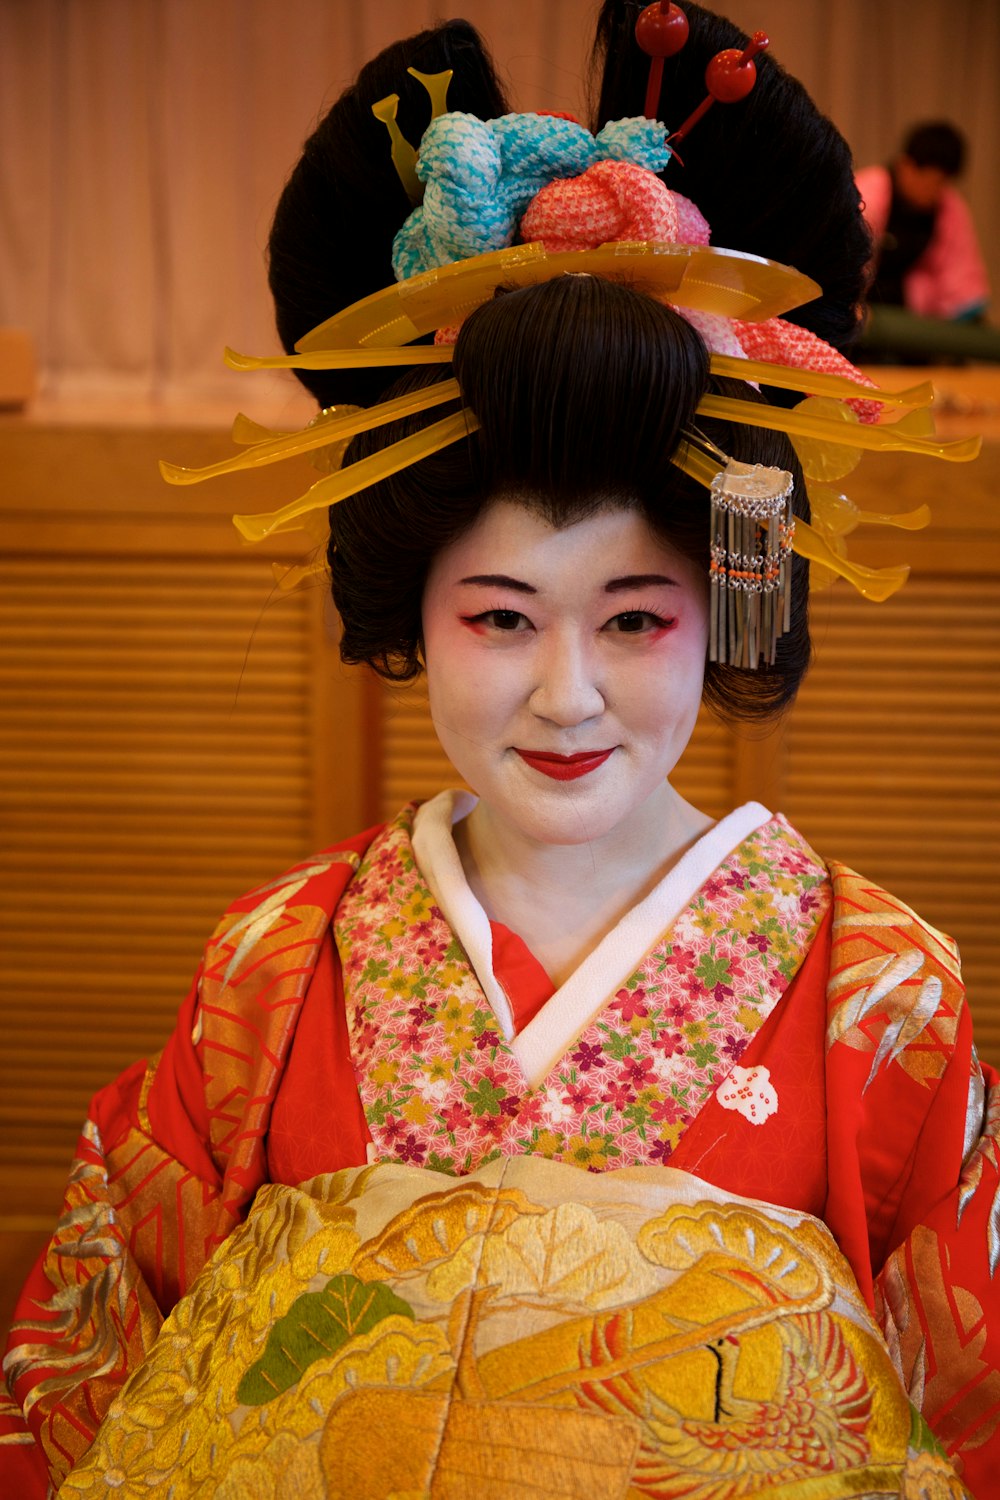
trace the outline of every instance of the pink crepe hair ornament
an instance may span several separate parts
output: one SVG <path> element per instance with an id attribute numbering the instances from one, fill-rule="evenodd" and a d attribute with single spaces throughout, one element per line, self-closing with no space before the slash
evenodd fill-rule
<path id="1" fill-rule="evenodd" d="M 541 242 L 549 252 L 592 249 L 606 243 L 623 240 L 657 241 L 706 247 L 710 241 L 710 225 L 692 200 L 668 189 L 656 175 L 634 164 L 606 160 L 591 167 L 578 177 L 556 180 L 542 189 L 531 202 L 518 228 L 521 242 Z M 706 314 L 689 317 L 714 351 L 740 356 L 742 352 L 729 320 Z M 460 325 L 451 325 L 435 331 L 436 345 L 454 345 Z"/>
<path id="2" fill-rule="evenodd" d="M 794 368 L 843 376 L 855 383 L 875 387 L 875 382 L 861 372 L 849 360 L 816 334 L 782 318 L 772 318 L 761 321 L 733 320 L 733 329 L 748 358 Z M 879 401 L 849 400 L 846 404 L 855 412 L 861 423 L 877 424 L 883 408 Z"/>
<path id="3" fill-rule="evenodd" d="M 678 217 L 678 243 L 685 245 L 709 246 L 710 241 L 710 228 L 708 222 L 692 200 L 672 189 L 672 194 Z"/>
<path id="4" fill-rule="evenodd" d="M 606 160 L 591 167 L 577 177 L 558 179 L 543 187 L 528 206 L 519 226 L 519 238 L 524 242 L 541 242 L 549 252 L 598 248 L 602 244 L 624 240 L 659 241 L 676 244 L 706 246 L 710 243 L 710 226 L 693 201 L 667 188 L 657 175 L 635 164 Z"/>
<path id="5" fill-rule="evenodd" d="M 735 331 L 733 320 L 718 314 L 677 306 L 674 310 L 685 319 L 701 336 L 709 350 L 714 353 L 742 359 L 747 358 L 746 351 Z"/>
<path id="6" fill-rule="evenodd" d="M 549 253 L 594 249 L 603 244 L 625 240 L 707 245 L 710 239 L 709 224 L 693 202 L 669 190 L 657 175 L 635 164 L 603 160 L 576 177 L 558 179 L 544 186 L 530 203 L 519 225 L 519 238 L 525 242 L 540 242 Z M 818 335 L 778 317 L 760 321 L 737 320 L 681 308 L 675 309 L 700 332 L 710 352 L 837 375 L 874 388 L 876 384 Z M 877 423 L 883 407 L 876 401 L 851 400 L 847 403 L 862 423 Z M 452 345 L 458 336 L 458 326 L 438 329 L 434 342 Z"/>
<path id="7" fill-rule="evenodd" d="M 546 185 L 533 198 L 521 220 L 518 233 L 524 242 L 540 242 L 549 253 L 588 249 L 613 241 L 638 240 L 678 243 L 678 212 L 671 193 L 654 173 L 628 162 L 604 161 L 591 166 L 578 177 L 558 179 Z"/>

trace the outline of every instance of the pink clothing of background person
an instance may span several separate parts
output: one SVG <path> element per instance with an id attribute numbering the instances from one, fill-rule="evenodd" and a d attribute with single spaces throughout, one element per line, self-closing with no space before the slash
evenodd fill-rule
<path id="1" fill-rule="evenodd" d="M 980 313 L 989 299 L 990 291 L 986 270 L 969 207 L 959 192 L 949 184 L 943 188 L 931 240 L 924 252 L 903 278 L 904 300 L 908 310 L 920 316 L 957 319 Z M 885 233 L 889 217 L 892 194 L 892 177 L 889 168 L 877 165 L 861 169 L 855 177 L 863 202 L 863 213 L 873 235 L 877 249 Z"/>

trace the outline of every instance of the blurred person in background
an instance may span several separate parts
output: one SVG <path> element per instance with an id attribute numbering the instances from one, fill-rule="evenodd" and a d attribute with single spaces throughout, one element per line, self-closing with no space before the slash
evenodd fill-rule
<path id="1" fill-rule="evenodd" d="M 989 301 L 989 283 L 971 212 L 955 185 L 964 168 L 967 154 L 965 137 L 949 122 L 934 121 L 917 124 L 908 131 L 900 150 L 889 166 L 873 165 L 858 171 L 856 181 L 863 200 L 863 210 L 874 239 L 871 286 L 868 294 L 870 303 L 904 308 L 920 317 L 957 321 L 981 321 Z"/>

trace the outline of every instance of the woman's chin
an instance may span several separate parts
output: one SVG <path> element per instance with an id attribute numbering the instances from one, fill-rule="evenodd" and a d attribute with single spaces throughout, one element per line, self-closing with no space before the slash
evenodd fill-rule
<path id="1" fill-rule="evenodd" d="M 498 833 L 505 827 L 521 839 L 540 845 L 568 847 L 593 844 L 619 837 L 632 838 L 637 830 L 661 824 L 667 813 L 667 806 L 674 795 L 666 780 L 659 781 L 644 794 L 632 788 L 631 795 L 623 795 L 624 789 L 603 785 L 596 778 L 593 786 L 585 786 L 581 781 L 561 781 L 545 778 L 546 785 L 525 787 L 523 783 L 511 794 L 501 797 L 481 796 L 480 819 Z"/>

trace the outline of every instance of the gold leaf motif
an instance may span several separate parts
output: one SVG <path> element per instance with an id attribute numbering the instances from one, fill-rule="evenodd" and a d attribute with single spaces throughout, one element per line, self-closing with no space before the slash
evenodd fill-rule
<path id="1" fill-rule="evenodd" d="M 985 1352 L 988 1314 L 972 1291 L 958 1283 L 956 1270 L 948 1264 L 947 1247 L 934 1230 L 920 1224 L 904 1248 L 893 1252 L 878 1279 L 889 1326 L 890 1342 L 904 1384 L 911 1390 L 920 1382 L 923 1415 L 944 1442 L 951 1442 L 956 1434 L 976 1431 L 978 1442 L 986 1442 L 1000 1421 L 1000 1376 Z"/>
<path id="2" fill-rule="evenodd" d="M 818 1221 L 710 1198 L 714 1189 L 678 1174 L 616 1184 L 530 1157 L 506 1164 L 503 1179 L 527 1190 L 496 1189 L 496 1170 L 435 1190 L 440 1177 L 392 1166 L 311 1184 L 315 1209 L 298 1201 L 299 1189 L 262 1188 L 250 1216 L 168 1319 L 160 1338 L 63 1489 L 66 1496 L 214 1495 L 220 1500 L 340 1495 L 363 1500 L 519 1500 L 531 1492 L 557 1500 L 746 1496 L 768 1487 L 830 1495 L 862 1478 L 871 1488 L 897 1493 L 909 1443 L 914 1482 L 932 1486 L 948 1478 L 912 1451 L 909 1408 L 830 1235 Z M 306 1366 L 300 1379 L 256 1409 L 237 1400 L 238 1381 L 301 1282 L 290 1266 L 309 1274 L 323 1243 L 367 1269 L 383 1298 L 392 1289 L 412 1305 L 417 1319 L 390 1314 L 370 1326 L 355 1318 L 347 1341 Z M 913 1361 L 920 1317 L 889 1321 L 904 1365 Z M 983 1311 L 959 1288 L 960 1335 L 978 1333 Z M 359 1194 L 356 1222 L 375 1231 L 358 1252 L 351 1199 Z M 921 1290 L 928 1284 L 927 1246 L 916 1241 Z M 954 1349 L 942 1340 L 944 1362 L 953 1363 Z"/>
<path id="3" fill-rule="evenodd" d="M 677 1270 L 717 1265 L 717 1273 L 730 1279 L 738 1274 L 740 1288 L 751 1292 L 753 1299 L 774 1305 L 793 1304 L 800 1310 L 817 1310 L 832 1299 L 832 1280 L 825 1257 L 796 1234 L 783 1228 L 747 1206 L 704 1202 L 693 1205 L 676 1205 L 643 1226 L 636 1238 L 640 1251 L 655 1264 Z M 752 1281 L 745 1276 L 747 1269 L 755 1273 Z"/>
<path id="4" fill-rule="evenodd" d="M 366 1333 L 356 1337 L 331 1359 L 324 1359 L 308 1370 L 296 1388 L 286 1393 L 283 1399 L 292 1412 L 300 1407 L 326 1411 L 346 1393 L 370 1387 L 408 1389 L 429 1386 L 443 1377 L 450 1382 L 454 1372 L 454 1362 L 445 1332 L 434 1324 L 416 1323 L 402 1316 L 389 1316 Z"/>
<path id="5" fill-rule="evenodd" d="M 641 1418 L 648 1469 L 666 1474 L 674 1464 L 682 1476 L 694 1471 L 705 1477 L 738 1478 L 748 1486 L 765 1479 L 783 1483 L 869 1464 L 875 1458 L 869 1439 L 873 1394 L 862 1365 L 845 1336 L 846 1326 L 826 1313 L 782 1320 L 779 1335 L 783 1355 L 774 1379 L 762 1379 L 761 1361 L 751 1333 L 745 1341 L 722 1339 L 716 1344 L 715 1413 L 711 1420 L 693 1419 L 649 1390 Z M 892 1411 L 883 1412 L 883 1422 L 892 1423 L 897 1446 L 907 1442 L 909 1410 L 899 1391 Z M 744 1364 L 748 1367 L 740 1394 L 738 1372 Z M 684 1493 L 679 1487 L 664 1489 L 665 1494 Z"/>
<path id="6" fill-rule="evenodd" d="M 347 1221 L 322 1227 L 302 1243 L 292 1256 L 291 1271 L 296 1281 L 304 1285 L 318 1275 L 331 1276 L 349 1269 L 361 1243 L 360 1237 Z"/>
<path id="7" fill-rule="evenodd" d="M 924 1451 L 909 1458 L 902 1479 L 901 1500 L 968 1500 L 967 1492 L 948 1461 L 934 1453 Z"/>
<path id="8" fill-rule="evenodd" d="M 603 1223 L 584 1205 L 567 1203 L 538 1215 L 513 1221 L 501 1234 L 470 1237 L 453 1257 L 432 1271 L 427 1282 L 427 1293 L 436 1300 L 449 1302 L 474 1283 L 492 1287 L 497 1297 L 516 1297 L 593 1311 L 612 1307 L 650 1295 L 660 1283 L 619 1223 Z"/>
<path id="9" fill-rule="evenodd" d="M 280 1495 L 293 1495 L 300 1500 L 325 1500 L 326 1491 L 315 1445 L 303 1445 L 299 1439 L 291 1434 L 282 1433 L 260 1454 L 237 1457 L 229 1467 L 219 1483 L 212 1486 L 213 1500 L 273 1500 Z"/>
<path id="10" fill-rule="evenodd" d="M 319 1201 L 298 1191 L 289 1224 L 287 1241 L 289 1254 L 294 1257 L 306 1242 L 320 1229 L 331 1230 L 353 1229 L 356 1216 L 354 1210 L 335 1203 Z"/>
<path id="11" fill-rule="evenodd" d="M 923 1085 L 940 1076 L 955 1035 L 964 999 L 957 950 L 952 940 L 921 921 L 909 908 L 834 860 L 829 866 L 835 894 L 833 971 L 828 986 L 830 1004 L 827 1047 L 841 1044 L 862 1052 L 878 1052 L 867 1084 L 890 1063 Z M 880 1029 L 860 1024 L 872 1019 L 885 1020 Z M 932 1045 L 912 1045 L 930 1039 Z"/>
<path id="12" fill-rule="evenodd" d="M 364 1281 L 419 1274 L 453 1255 L 467 1237 L 489 1230 L 493 1232 L 504 1229 L 523 1214 L 533 1215 L 543 1212 L 518 1189 L 494 1189 L 470 1180 L 443 1192 L 428 1195 L 391 1220 L 382 1232 L 368 1241 L 364 1249 L 355 1259 L 351 1270 Z"/>

